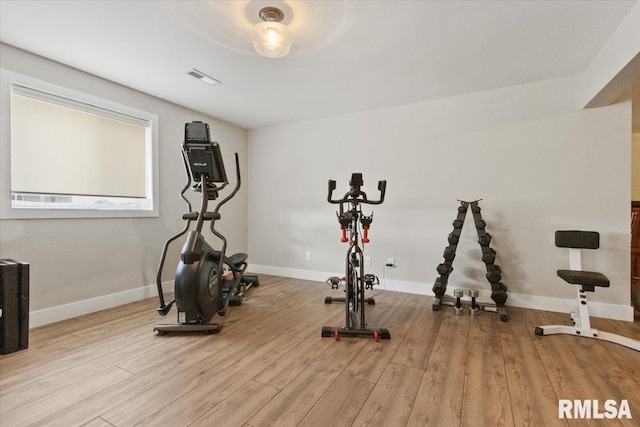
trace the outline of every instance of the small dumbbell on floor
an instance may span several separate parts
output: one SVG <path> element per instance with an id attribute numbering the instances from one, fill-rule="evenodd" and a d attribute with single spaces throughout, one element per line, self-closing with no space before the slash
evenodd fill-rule
<path id="1" fill-rule="evenodd" d="M 456 301 L 454 307 L 454 314 L 459 315 L 463 313 L 464 309 L 462 305 L 461 297 L 464 295 L 464 291 L 461 289 L 455 289 L 453 293 L 453 294 L 456 299 Z"/>
<path id="2" fill-rule="evenodd" d="M 470 289 L 469 288 L 468 293 L 471 298 L 471 302 L 470 313 L 471 315 L 475 315 L 479 313 L 480 312 L 480 308 L 477 304 L 476 299 L 479 295 L 479 291 L 476 289 Z"/>

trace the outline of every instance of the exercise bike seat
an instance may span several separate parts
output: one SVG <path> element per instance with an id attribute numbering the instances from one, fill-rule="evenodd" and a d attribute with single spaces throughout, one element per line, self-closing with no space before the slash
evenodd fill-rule
<path id="1" fill-rule="evenodd" d="M 557 270 L 557 275 L 568 283 L 583 286 L 584 291 L 594 292 L 594 287 L 610 287 L 610 280 L 604 275 L 598 272 L 575 270 Z"/>

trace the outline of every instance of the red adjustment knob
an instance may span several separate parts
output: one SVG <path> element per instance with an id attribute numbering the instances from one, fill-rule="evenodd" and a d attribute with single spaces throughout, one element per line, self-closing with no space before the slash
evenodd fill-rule
<path id="1" fill-rule="evenodd" d="M 346 228 L 342 228 L 342 236 L 340 240 L 342 242 L 347 242 L 348 240 L 347 235 L 346 237 L 346 232 L 347 232 Z"/>
<path id="2" fill-rule="evenodd" d="M 363 237 L 362 242 L 365 243 L 369 243 L 368 233 L 368 229 L 366 228 L 365 228 L 363 233 Z"/>

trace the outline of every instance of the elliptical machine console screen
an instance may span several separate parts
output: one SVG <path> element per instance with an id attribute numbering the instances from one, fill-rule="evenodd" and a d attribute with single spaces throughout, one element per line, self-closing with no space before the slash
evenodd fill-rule
<path id="1" fill-rule="evenodd" d="M 185 143 L 188 144 L 196 143 L 205 144 L 210 144 L 210 133 L 209 124 L 198 121 L 193 122 L 185 124 Z"/>
<path id="2" fill-rule="evenodd" d="M 190 123 L 185 123 L 185 140 L 183 148 L 188 160 L 189 169 L 192 179 L 196 182 L 200 182 L 204 175 L 207 182 L 214 183 L 228 183 L 223 160 L 219 144 L 210 140 L 210 134 L 209 125 L 202 122 L 195 121 Z"/>

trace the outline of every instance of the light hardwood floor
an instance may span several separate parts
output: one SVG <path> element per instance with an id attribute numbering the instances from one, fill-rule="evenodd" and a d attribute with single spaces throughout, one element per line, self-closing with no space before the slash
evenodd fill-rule
<path id="1" fill-rule="evenodd" d="M 29 349 L 0 357 L 0 423 L 1 427 L 34 426 L 252 426 L 537 426 L 640 426 L 640 353 L 608 342 L 560 335 L 537 338 L 533 332 L 536 325 L 568 323 L 568 314 L 509 308 L 509 322 L 500 322 L 496 314 L 455 316 L 450 306 L 433 313 L 431 297 L 375 290 L 376 306 L 368 306 L 369 324 L 389 328 L 392 340 L 344 338 L 337 342 L 320 336 L 321 326 L 341 326 L 344 312 L 343 304 L 324 305 L 324 297 L 335 293 L 326 284 L 262 275 L 260 288 L 251 289 L 243 306 L 230 308 L 222 332 L 214 335 L 154 335 L 153 324 L 175 320 L 175 308 L 166 319 L 157 315 L 155 298 L 31 330 Z M 633 420 L 559 420 L 558 399 L 629 400 Z M 592 318 L 594 327 L 640 339 L 640 324 Z"/>

